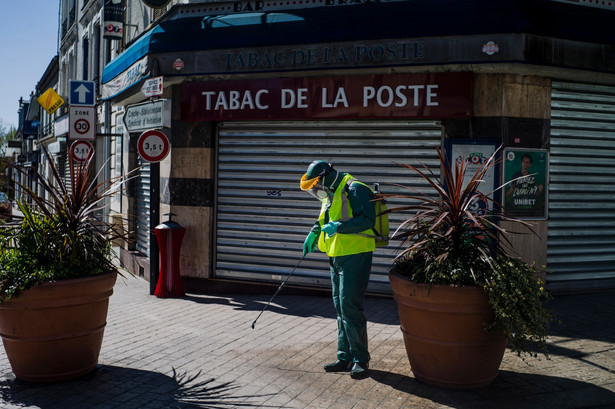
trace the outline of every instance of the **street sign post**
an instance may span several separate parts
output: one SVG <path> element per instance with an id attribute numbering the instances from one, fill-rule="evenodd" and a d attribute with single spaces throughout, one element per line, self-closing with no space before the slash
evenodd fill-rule
<path id="1" fill-rule="evenodd" d="M 171 123 L 171 101 L 167 99 L 162 99 L 156 101 L 130 105 L 126 107 L 124 118 L 124 123 L 128 132 L 143 131 L 155 128 L 170 127 Z"/>
<path id="2" fill-rule="evenodd" d="M 142 133 L 137 142 L 137 149 L 142 158 L 148 162 L 159 162 L 165 158 L 168 154 L 170 149 L 170 144 L 167 136 L 161 130 L 149 130 Z"/>
<path id="3" fill-rule="evenodd" d="M 163 94 L 163 76 L 159 76 L 153 78 L 147 79 L 144 83 L 141 89 L 142 93 L 147 97 L 159 96 Z"/>
<path id="4" fill-rule="evenodd" d="M 74 160 L 81 163 L 86 162 L 92 157 L 94 152 L 94 148 L 92 144 L 88 141 L 82 140 L 78 140 L 73 142 L 70 148 L 70 152 Z"/>
<path id="5" fill-rule="evenodd" d="M 69 105 L 80 105 L 91 106 L 95 105 L 95 83 L 92 81 L 83 81 L 69 80 L 69 87 L 70 91 L 69 96 Z"/>
<path id="6" fill-rule="evenodd" d="M 96 118 L 95 107 L 91 106 L 69 106 L 69 139 L 77 139 L 94 140 L 96 136 Z"/>

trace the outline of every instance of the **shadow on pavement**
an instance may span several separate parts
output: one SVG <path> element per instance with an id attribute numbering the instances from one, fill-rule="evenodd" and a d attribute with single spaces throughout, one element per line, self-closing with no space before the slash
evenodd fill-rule
<path id="1" fill-rule="evenodd" d="M 556 295 L 555 298 L 548 303 L 548 307 L 552 309 L 555 318 L 559 321 L 552 326 L 550 333 L 552 335 L 569 338 L 575 338 L 590 339 L 612 343 L 615 342 L 615 328 L 612 324 L 615 317 L 614 313 L 615 309 L 615 291 L 567 295 Z"/>
<path id="2" fill-rule="evenodd" d="M 615 304 L 615 291 L 566 295 L 557 295 L 545 305 L 550 310 L 557 321 L 552 324 L 549 335 L 570 338 L 579 338 L 610 342 L 615 342 L 615 326 L 611 324 L 614 318 Z M 335 313 L 332 302 L 329 296 L 317 297 L 306 297 L 298 295 L 288 295 L 280 293 L 265 310 L 272 313 L 302 317 L 318 317 L 335 319 Z M 230 295 L 226 296 L 189 294 L 183 297 L 186 301 L 202 304 L 210 304 L 231 305 L 235 310 L 252 311 L 257 315 L 269 301 L 275 291 L 270 294 L 254 295 Z M 366 297 L 364 303 L 365 311 L 368 321 L 390 325 L 399 325 L 397 305 L 392 297 Z"/>
<path id="3" fill-rule="evenodd" d="M 289 316 L 304 317 L 314 317 L 335 319 L 335 311 L 331 299 L 327 297 L 319 298 L 314 298 L 298 296 L 290 296 L 286 295 L 277 297 L 267 306 L 267 304 L 271 298 L 271 295 L 248 296 L 238 295 L 229 295 L 228 297 L 207 295 L 194 295 L 191 294 L 181 297 L 188 301 L 201 304 L 211 304 L 230 305 L 234 310 L 249 311 L 254 312 L 255 319 L 264 308 L 266 314 L 277 314 Z"/>
<path id="4" fill-rule="evenodd" d="M 317 317 L 335 320 L 336 316 L 331 296 L 315 297 L 308 297 L 296 295 L 284 295 L 280 294 L 265 308 L 265 314 L 272 313 L 283 315 L 301 317 Z M 267 294 L 255 296 L 231 295 L 227 296 L 201 295 L 188 294 L 182 298 L 188 301 L 201 304 L 212 304 L 229 305 L 238 310 L 254 312 L 254 319 L 263 310 L 271 298 L 273 294 Z M 366 297 L 364 304 L 365 314 L 368 321 L 378 323 L 392 325 L 399 325 L 397 305 L 392 298 L 382 297 Z"/>
<path id="5" fill-rule="evenodd" d="M 376 381 L 389 386 L 397 390 L 456 409 L 481 409 L 485 408 L 512 409 L 541 409 L 548 408 L 569 409 L 610 408 L 615 407 L 615 393 L 606 389 L 589 383 L 558 377 L 507 371 L 500 371 L 498 376 L 492 384 L 486 387 L 469 391 L 446 389 L 431 386 L 418 381 L 414 378 L 403 375 L 375 370 L 370 370 L 370 377 Z"/>
<path id="6" fill-rule="evenodd" d="M 258 399 L 269 395 L 244 396 L 231 394 L 241 386 L 230 383 L 216 383 L 215 379 L 203 377 L 200 372 L 192 375 L 173 371 L 173 377 L 156 372 L 110 366 L 99 366 L 93 373 L 72 381 L 48 384 L 29 383 L 7 378 L 0 384 L 0 399 L 4 402 L 18 406 L 45 408 L 70 408 L 113 407 L 131 408 L 216 409 L 250 407 L 258 406 Z"/>

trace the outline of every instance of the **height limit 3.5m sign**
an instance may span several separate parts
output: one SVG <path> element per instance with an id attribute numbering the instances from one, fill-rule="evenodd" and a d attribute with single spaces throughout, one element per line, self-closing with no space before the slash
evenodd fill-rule
<path id="1" fill-rule="evenodd" d="M 170 144 L 167 136 L 161 130 L 149 130 L 142 133 L 138 140 L 137 145 L 138 152 L 145 161 L 150 162 L 159 162 L 165 158 L 168 154 L 170 149 Z"/>
<path id="2" fill-rule="evenodd" d="M 70 106 L 69 111 L 69 138 L 72 139 L 94 140 L 96 136 L 96 116 L 95 107 L 85 106 Z"/>

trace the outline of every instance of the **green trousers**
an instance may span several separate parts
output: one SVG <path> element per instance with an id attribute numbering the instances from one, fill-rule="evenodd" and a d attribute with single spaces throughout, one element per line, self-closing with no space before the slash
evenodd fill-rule
<path id="1" fill-rule="evenodd" d="M 332 282 L 333 300 L 337 315 L 338 335 L 338 344 L 337 359 L 356 362 L 367 363 L 371 360 L 368 349 L 367 329 L 363 306 L 363 298 L 368 284 L 372 262 L 372 251 L 353 255 L 333 257 L 329 258 L 331 276 Z"/>

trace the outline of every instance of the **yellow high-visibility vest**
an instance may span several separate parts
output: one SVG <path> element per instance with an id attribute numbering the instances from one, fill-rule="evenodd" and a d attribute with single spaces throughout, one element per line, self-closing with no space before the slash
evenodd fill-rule
<path id="1" fill-rule="evenodd" d="M 329 238 L 323 231 L 319 237 L 318 248 L 330 257 L 342 256 L 375 251 L 375 241 L 373 236 L 373 232 L 369 229 L 364 231 L 359 234 L 348 234 L 338 233 Z M 352 176 L 347 174 L 342 180 L 334 193 L 329 211 L 329 221 L 343 221 L 353 217 L 352 209 L 348 200 L 343 200 L 342 195 L 346 195 L 346 185 L 350 179 L 354 179 Z M 323 204 L 319 218 L 320 227 L 324 226 L 325 212 L 327 205 Z M 369 186 L 357 181 L 352 183 L 360 183 L 369 188 Z M 343 208 L 344 204 L 347 207 L 345 212 Z"/>

